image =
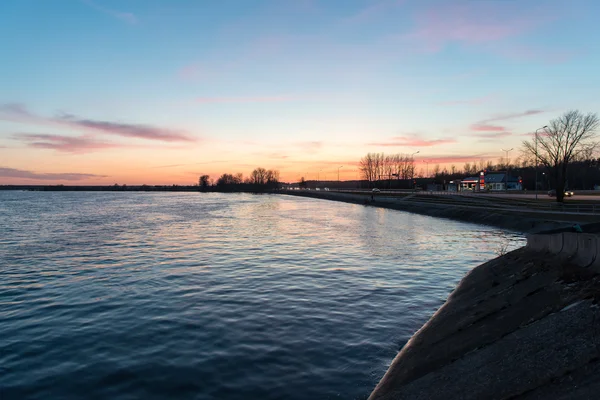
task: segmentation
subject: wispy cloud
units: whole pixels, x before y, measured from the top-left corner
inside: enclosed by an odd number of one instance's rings
[[[523,112],[504,114],[497,115],[480,121],[473,124],[469,127],[472,132],[479,132],[480,134],[475,133],[469,136],[472,136],[486,138],[509,136],[510,134],[507,127],[495,124],[495,122],[502,121],[506,121],[540,114],[546,112],[538,109],[531,109]]]
[[[196,99],[197,103],[205,104],[218,103],[269,103],[286,102],[297,101],[301,99],[293,96],[260,96],[258,97],[200,97]]]
[[[295,147],[299,148],[303,151],[312,152],[320,150],[324,146],[324,142],[320,141],[302,141],[294,144]]]
[[[499,131],[501,132],[493,132],[481,133],[473,134],[469,135],[472,137],[476,137],[484,139],[495,139],[502,138],[510,136],[512,136],[512,132],[503,131]]]
[[[177,71],[177,75],[181,80],[188,81],[197,81],[210,79],[223,73],[222,69],[217,72],[217,71],[201,63],[195,63],[186,65],[181,68]]]
[[[139,21],[137,17],[133,13],[114,10],[99,5],[91,0],[81,0],[81,2],[96,10],[120,20],[129,24],[137,24]]]
[[[469,1],[467,2],[448,2],[443,5],[437,5],[416,16],[416,29],[407,36],[411,39],[415,39],[424,44],[431,51],[438,51],[447,44],[453,42],[460,42],[468,44],[479,44],[498,41],[511,37],[520,35],[551,19],[536,10],[525,10],[515,2],[503,1]]]
[[[31,171],[4,167],[0,167],[0,177],[11,178],[16,178],[37,180],[70,181],[77,181],[95,178],[103,178],[107,176],[102,175],[79,173],[39,173]]]
[[[68,114],[63,114],[54,119],[72,126],[100,131],[107,134],[112,134],[126,137],[139,138],[151,140],[156,140],[170,142],[181,142],[194,141],[191,138],[177,131],[140,124],[130,124],[106,121],[84,119]]]
[[[373,146],[396,147],[394,146],[419,147],[428,147],[455,143],[458,141],[454,138],[448,137],[444,138],[434,139],[428,139],[422,138],[417,135],[409,135],[405,136],[399,136],[391,138],[390,141],[382,142],[373,142],[368,144]]]
[[[131,138],[136,138],[167,142],[192,142],[196,140],[180,131],[142,124],[131,124],[119,122],[96,120],[83,118],[70,114],[63,113],[53,118],[38,116],[28,111],[25,106],[18,104],[11,103],[9,104],[0,105],[0,119],[29,123],[45,126],[59,126],[86,130],[94,132]]]
[[[506,130],[506,128],[502,126],[493,125],[482,123],[478,123],[470,126],[471,131],[482,132],[501,132]]]
[[[4,104],[0,104],[0,117],[3,115],[26,118],[32,117],[32,116],[24,105],[19,103],[6,103]]]
[[[482,122],[490,122],[506,120],[514,119],[524,117],[540,114],[545,112],[544,110],[534,109],[530,109],[532,110],[527,110],[523,112],[506,114],[503,114],[483,120]]]
[[[25,142],[28,147],[47,149],[51,149],[64,152],[75,153],[82,153],[109,148],[121,147],[123,145],[99,141],[91,136],[79,136],[77,137],[61,135],[43,134],[35,134],[22,133],[14,135],[15,139]]]

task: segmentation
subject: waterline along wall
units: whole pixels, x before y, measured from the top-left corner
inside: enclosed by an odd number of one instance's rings
[[[600,388],[597,372],[600,368],[600,232],[598,225],[583,226],[583,232],[575,232],[572,228],[530,235],[526,246],[478,266],[466,275],[445,303],[402,349],[370,396],[369,400],[416,399],[586,399],[597,398]]]

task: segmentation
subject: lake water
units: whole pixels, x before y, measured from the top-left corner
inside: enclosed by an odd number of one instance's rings
[[[510,250],[524,244],[523,236],[493,228],[366,206],[280,195],[165,193],[0,192],[0,398],[92,398],[287,399],[366,399],[399,349],[442,303],[464,274],[504,248]]]

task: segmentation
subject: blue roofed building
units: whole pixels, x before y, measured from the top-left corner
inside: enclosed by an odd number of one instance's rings
[[[502,172],[503,173],[490,173],[485,175],[485,186],[487,190],[494,191],[519,190],[522,190],[522,183],[520,178],[512,176]]]

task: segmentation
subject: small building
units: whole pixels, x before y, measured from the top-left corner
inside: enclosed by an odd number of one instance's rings
[[[475,191],[477,190],[477,186],[479,182],[479,178],[480,177],[477,176],[473,177],[468,177],[461,180],[457,180],[449,182],[452,184],[456,184],[457,186],[458,191]]]
[[[485,184],[483,186],[481,176],[468,177],[461,180],[453,180],[448,187],[449,191],[475,191],[484,190],[495,191],[518,190],[522,190],[522,183],[520,178],[514,177],[509,175],[508,178],[506,173],[492,173],[483,175]]]
[[[522,183],[520,179],[516,177],[511,176],[505,173],[492,173],[485,175],[485,186],[487,190],[494,191],[518,190],[522,190]]]

